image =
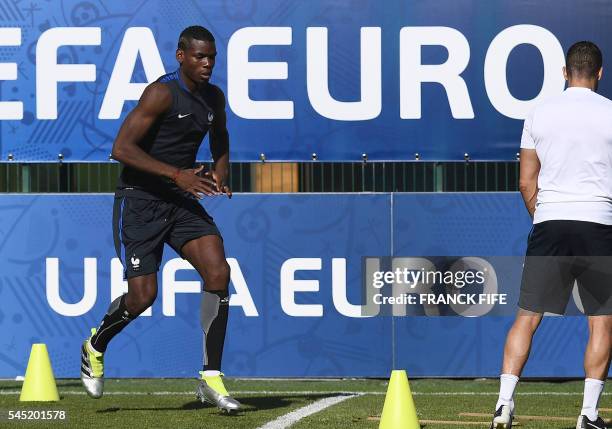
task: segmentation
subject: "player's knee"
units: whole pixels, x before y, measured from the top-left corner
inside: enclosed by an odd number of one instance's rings
[[[230,276],[230,267],[228,263],[224,261],[224,262],[211,269],[208,270],[206,281],[206,290],[225,290],[229,284]]]
[[[612,338],[612,316],[607,315],[605,316],[593,316],[589,317],[589,324],[590,336],[597,339],[601,341],[605,341],[609,342]]]
[[[511,332],[516,335],[529,335],[533,336],[537,330],[539,325],[539,321],[537,318],[527,317],[521,317],[516,319],[511,329]]]
[[[141,303],[143,307],[143,311],[152,305],[156,299],[157,295],[157,288],[150,288],[144,291],[141,297]]]
[[[126,303],[129,312],[134,315],[139,315],[152,305],[156,299],[157,295],[157,288],[150,287],[152,288],[143,288],[136,293],[134,293]]]

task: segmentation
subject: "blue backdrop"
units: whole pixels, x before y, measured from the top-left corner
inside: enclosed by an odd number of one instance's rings
[[[494,376],[498,374],[504,338],[512,320],[511,316],[455,317],[388,317],[358,318],[332,297],[334,288],[351,303],[358,303],[361,292],[361,261],[363,256],[426,256],[430,255],[481,256],[522,256],[530,224],[519,195],[512,193],[491,194],[364,194],[236,195],[232,200],[213,198],[203,202],[221,229],[232,271],[232,307],[224,360],[225,373],[235,376],[387,376],[392,366],[406,368],[412,376]],[[23,376],[31,343],[47,343],[57,377],[78,376],[80,342],[101,318],[111,299],[111,289],[118,295],[123,282],[121,266],[115,261],[111,230],[112,195],[4,195],[0,202],[0,377]],[[192,377],[201,365],[202,343],[199,321],[199,285],[197,276],[167,247],[159,279],[161,289],[151,315],[136,319],[108,348],[106,373],[110,376]],[[548,317],[539,330],[525,376],[582,376],[582,354],[586,341],[586,321],[577,317]],[[295,280],[317,280],[316,291],[287,293],[290,283],[282,273],[292,258],[312,258],[298,261]],[[299,305],[320,305],[321,316],[298,316],[286,303],[288,297]],[[502,286],[515,297],[508,310],[514,309],[518,279]],[[342,267],[332,261],[346,262],[346,282],[342,281]]]
[[[116,2],[70,0],[31,3],[3,0],[0,15],[2,27],[17,29],[21,33],[0,32],[0,61],[15,70],[0,75],[0,101],[22,103],[0,107],[0,158],[5,161],[10,153],[19,161],[55,161],[59,152],[69,161],[108,161],[114,135],[142,89],[128,85],[155,80],[159,74],[176,69],[174,53],[179,32],[188,25],[199,24],[209,27],[217,38],[218,60],[212,81],[226,91],[233,160],[258,160],[261,152],[270,160],[305,160],[316,152],[321,160],[359,160],[364,152],[373,160],[413,159],[416,151],[426,160],[460,160],[467,151],[473,159],[514,160],[527,106],[514,113],[491,95],[506,86],[512,100],[533,100],[541,91],[546,69],[550,81],[542,97],[564,89],[560,69],[564,52],[574,41],[590,39],[601,46],[605,60],[612,50],[612,3],[603,1],[533,0],[439,0],[435,2],[393,0],[339,1],[246,0],[228,1],[151,0]],[[315,80],[308,88],[308,75],[316,75],[321,58],[313,57],[311,64],[317,71],[309,72],[307,31],[319,32],[315,27],[327,28],[328,52],[328,88]],[[449,96],[444,86],[436,82],[436,68],[421,70],[421,94],[407,83],[417,78],[415,64],[436,65],[454,61],[466,50],[465,66],[457,65],[458,95]],[[349,112],[346,120],[333,116],[351,107],[344,105],[323,109],[310,93],[326,93],[339,102],[358,102],[363,96],[360,80],[365,75],[363,87],[374,93],[371,112],[362,116]],[[380,27],[380,42],[370,36],[364,67],[361,71],[360,32],[363,27]],[[267,106],[244,107],[248,98],[257,101],[284,101],[293,105],[283,108],[285,120]],[[253,28],[282,27],[281,35],[273,35],[269,28],[263,31],[266,42],[247,33],[240,43],[240,32]],[[256,74],[244,65],[247,59],[255,64],[269,63],[262,79],[243,80]],[[96,70],[80,70],[74,75],[55,66],[56,59],[59,64],[92,64]],[[421,115],[401,113],[401,103],[412,105],[420,100]],[[428,31],[422,49],[412,45],[424,27],[445,27]],[[612,94],[611,79],[604,77],[599,90],[605,96]],[[515,47],[503,55],[494,41],[504,40]],[[450,99],[474,114],[451,113]],[[485,67],[487,53],[491,61],[488,77],[494,81],[487,90]],[[313,39],[310,46],[314,56],[326,45]],[[205,144],[198,157],[203,161],[211,158]],[[409,28],[403,48],[400,42],[402,28]],[[522,27],[511,36],[507,30],[522,24],[536,27]],[[381,68],[380,82],[369,73]],[[400,73],[400,56],[406,59],[406,69]],[[78,27],[87,27],[89,36],[76,32]],[[63,36],[53,32],[62,27],[69,28]],[[120,85],[109,85],[114,72]],[[270,62],[282,63],[272,72]],[[406,92],[402,96],[401,81],[406,82]],[[227,64],[231,53],[237,62]],[[248,48],[248,41],[261,44]],[[57,86],[57,98],[51,95]],[[109,109],[102,109],[105,99]]]

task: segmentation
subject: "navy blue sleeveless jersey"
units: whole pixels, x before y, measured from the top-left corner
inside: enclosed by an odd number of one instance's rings
[[[225,123],[225,98],[222,91],[217,86],[204,82],[195,93],[191,93],[182,81],[178,70],[160,77],[157,81],[167,86],[172,94],[172,105],[168,111],[157,119],[143,139],[138,143],[139,147],[155,159],[182,169],[194,168],[197,152],[206,134],[210,131],[210,145],[214,160],[228,149],[228,134]],[[178,197],[192,197],[189,193],[183,191],[169,179],[162,176],[150,174],[126,165],[124,165],[117,184],[116,195],[150,199],[174,199]]]

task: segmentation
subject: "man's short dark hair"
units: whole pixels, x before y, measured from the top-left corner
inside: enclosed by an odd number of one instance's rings
[[[179,37],[178,44],[178,49],[185,50],[189,48],[192,40],[198,40],[211,42],[215,42],[214,36],[212,34],[209,30],[201,26],[191,26],[184,29],[181,33]]]
[[[602,54],[599,48],[593,43],[589,41],[581,41],[572,45],[567,52],[566,59],[566,69],[568,76],[575,78],[589,79],[596,78],[597,75],[602,66]]]

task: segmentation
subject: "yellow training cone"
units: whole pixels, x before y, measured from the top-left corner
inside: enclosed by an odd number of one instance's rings
[[[20,397],[19,401],[58,401],[59,397],[48,353],[47,349],[45,344],[33,344]]]
[[[406,372],[405,370],[393,370],[391,376],[381,417],[379,429],[420,429],[420,427]]]

